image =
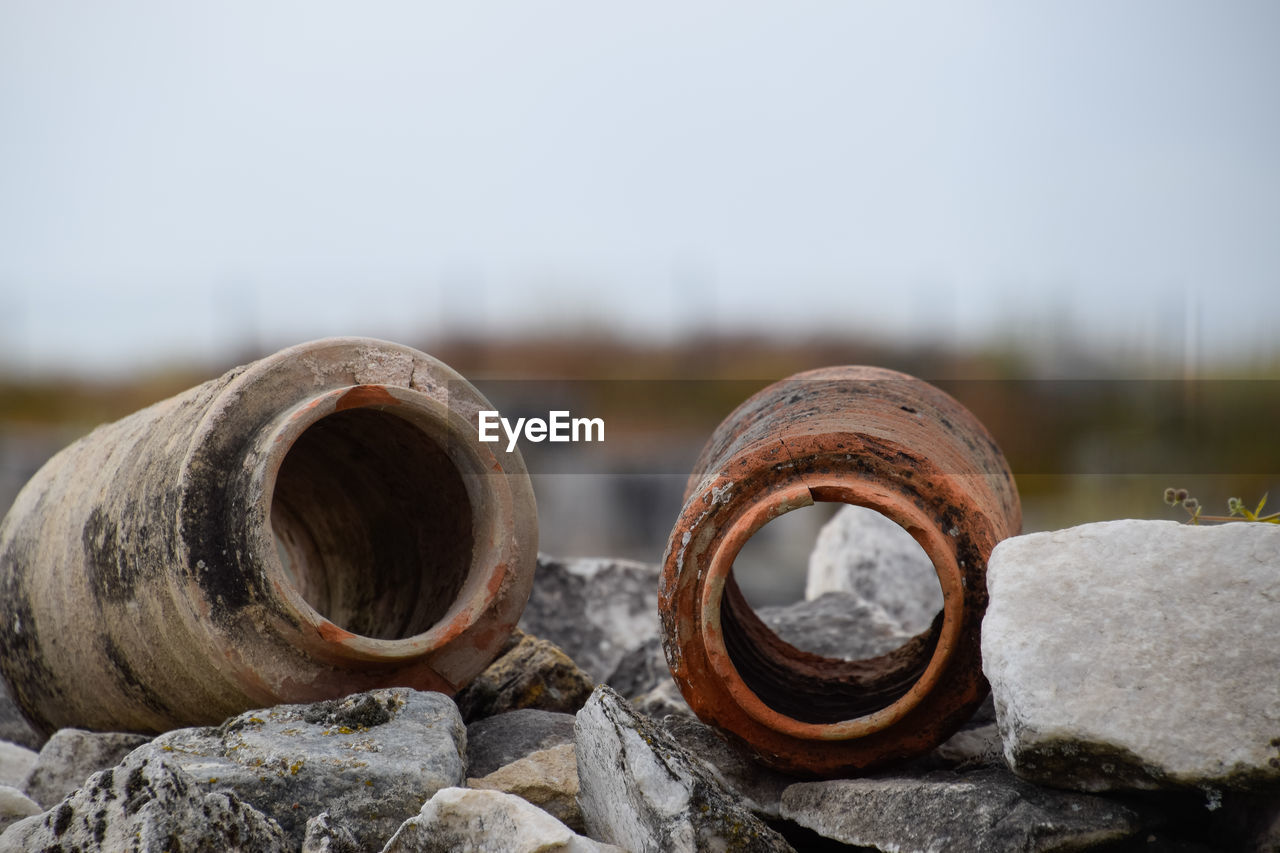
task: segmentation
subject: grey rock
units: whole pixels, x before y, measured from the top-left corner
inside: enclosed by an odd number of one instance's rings
[[[585,702],[592,689],[592,680],[558,646],[546,640],[517,632],[517,642],[500,656],[454,698],[467,723],[500,713],[528,708],[562,712],[575,712]]]
[[[607,680],[626,653],[659,634],[657,595],[661,567],[632,561],[613,559],[584,559],[566,560],[539,555],[532,592],[519,624],[522,629],[557,645],[589,675],[593,684]]]
[[[302,853],[363,853],[363,849],[348,828],[334,822],[327,811],[309,819],[306,824]]]
[[[897,648],[911,638],[877,607],[850,593],[833,591],[811,601],[801,601],[789,605],[760,608],[756,614],[784,640],[798,648],[828,657],[853,660],[875,657]],[[661,642],[658,637],[652,637],[622,657],[607,682],[644,714],[657,718],[670,714],[693,715],[672,679]]]
[[[1126,806],[1095,796],[1040,788],[1017,779],[1006,770],[985,770],[963,775],[940,771],[919,776],[898,776],[797,783],[787,788],[782,795],[782,816],[824,836],[843,843],[899,853],[946,851],[950,853],[987,853],[1081,850],[1130,838],[1144,826],[1141,815]]]
[[[34,750],[39,750],[47,739],[33,728],[19,710],[10,695],[4,678],[0,676],[0,741],[7,741]]]
[[[876,657],[898,648],[911,637],[877,605],[869,603],[853,593],[834,591],[824,593],[818,597],[788,605],[760,608],[756,613],[780,638],[797,648],[830,658],[854,660]]]
[[[1235,791],[1215,792],[1206,805],[1213,808],[1209,813],[1218,819],[1211,822],[1214,840],[1232,850],[1248,851],[1252,853],[1280,853],[1280,789],[1255,791]],[[1196,811],[1193,806],[1183,808],[1183,813]]]
[[[30,816],[40,814],[43,810],[40,806],[16,788],[8,785],[0,785],[0,833],[11,824]]]
[[[545,811],[575,831],[585,830],[581,809],[577,801],[579,790],[574,744],[564,744],[532,753],[483,777],[468,779],[468,787],[501,791],[518,796]]]
[[[162,755],[179,764],[204,790],[232,792],[277,820],[295,848],[304,842],[307,818],[328,810],[332,822],[347,828],[362,848],[377,848],[438,789],[462,783],[464,776],[465,729],[455,704],[443,694],[396,688],[376,690],[311,705],[283,705],[242,714],[217,727],[180,729],[161,736],[136,754]]]
[[[810,557],[805,595],[806,599],[815,599],[829,592],[843,592],[855,594],[870,604],[877,605],[909,635],[927,629],[943,604],[940,584],[931,562],[923,550],[905,530],[874,510],[851,505],[842,507],[820,532]]]
[[[678,686],[672,678],[668,677],[652,689],[636,697],[632,705],[635,710],[653,719],[660,720],[668,716],[679,716],[694,719],[696,716],[684,698]]]
[[[1169,521],[1121,520],[1017,537],[1000,542],[991,556],[987,577],[990,601],[982,627],[982,664],[992,687],[1006,761],[1022,777],[1055,785],[1093,791],[1167,787],[1238,788],[1280,785],[1280,696],[1275,675],[1280,667],[1280,528],[1259,524],[1191,526]]]
[[[276,823],[230,794],[202,792],[189,776],[167,759],[139,751],[129,755],[119,766],[93,774],[79,790],[52,809],[12,825],[0,838],[0,853],[41,850],[80,851],[84,853],[113,853],[125,850],[152,853],[180,850],[187,853],[292,853],[298,846],[289,842]]]
[[[1257,853],[1280,853],[1280,794],[1276,794],[1268,805],[1257,810],[1256,826],[1250,842]]]
[[[997,722],[996,717],[993,696],[989,693],[982,703],[978,708],[973,715],[964,725],[965,728],[973,728]]]
[[[655,636],[647,639],[643,643],[627,652],[619,661],[606,683],[628,699],[633,699],[649,691],[671,677],[669,668],[660,639]]]
[[[78,729],[62,729],[55,733],[41,750],[23,786],[27,794],[45,809],[53,807],[81,786],[91,774],[114,766],[133,750],[149,741],[149,736],[126,733],[90,732]]]
[[[803,601],[784,606],[761,608],[757,613],[781,638],[799,648],[829,657],[854,660],[877,656],[898,647],[909,638],[875,606],[868,604],[851,593],[828,593],[813,601]],[[650,717],[661,718],[667,715],[695,716],[671,676],[661,642],[656,636],[625,654],[607,683],[630,701],[636,709]]]
[[[997,724],[991,723],[980,727],[962,729],[936,748],[930,756],[940,765],[958,770],[984,767],[1003,767],[1002,743]]]
[[[630,701],[635,709],[648,716],[658,719],[671,715],[695,717],[671,675],[661,640],[657,637],[651,637],[622,657],[607,683],[621,695]]]
[[[744,804],[755,813],[768,819],[781,818],[781,795],[786,788],[799,780],[794,777],[771,770],[758,762],[747,748],[729,740],[715,729],[695,719],[681,715],[670,715],[663,720],[663,726],[692,759],[726,788],[739,796]]]
[[[35,751],[19,745],[4,741],[0,741],[0,785],[6,785],[14,787],[21,787],[25,782],[32,769],[36,763],[38,755]]]
[[[572,742],[575,718],[572,714],[534,709],[520,709],[479,720],[467,726],[467,774],[473,777],[484,776],[533,752]]]
[[[954,734],[930,752],[907,761],[898,767],[898,771],[924,772],[942,769],[960,771],[970,771],[985,768],[1007,769],[1003,757],[1003,746],[995,719],[994,710],[989,694],[971,718]]]
[[[754,815],[710,773],[695,762],[665,729],[633,710],[619,694],[607,686],[599,686],[577,716],[576,741],[580,790],[579,798],[590,835],[637,853],[710,850],[731,851],[783,851],[792,849],[781,837]]]
[[[381,853],[454,853],[458,851],[475,851],[487,853],[608,853],[618,848],[580,836],[542,810],[515,796],[498,791],[445,788],[435,794],[421,809],[418,815],[404,822]]]

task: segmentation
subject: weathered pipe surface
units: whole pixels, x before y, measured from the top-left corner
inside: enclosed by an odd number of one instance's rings
[[[454,370],[414,349],[374,340],[341,337],[295,346],[96,430],[56,456],[25,486],[0,528],[0,666],[22,711],[47,732],[66,725],[105,730],[154,731],[220,721],[245,709],[338,696],[382,686],[406,686],[452,693],[479,673],[499,650],[521,614],[531,586],[536,556],[536,509],[531,485],[519,452],[505,453],[477,440],[476,412],[492,406]]]
[[[1020,531],[1021,509],[1013,479],[999,448],[974,416],[941,390],[904,374],[872,367],[834,367],[802,373],[763,389],[740,406],[713,432],[688,481],[683,508],[666,550],[660,594],[664,647],[674,677],[697,716],[743,740],[767,765],[817,777],[870,769],[926,752],[952,734],[973,712],[989,691],[980,667],[980,623],[986,605],[985,564],[995,543]],[[875,509],[908,530],[933,560],[945,605],[929,629],[880,658],[857,661],[830,660],[789,646],[763,624],[740,593],[731,571],[744,542],[770,519],[816,501],[851,503]]]

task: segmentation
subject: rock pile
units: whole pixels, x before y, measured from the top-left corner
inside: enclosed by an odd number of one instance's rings
[[[1021,537],[1003,543],[992,557],[984,653],[995,699],[940,748],[893,770],[856,779],[803,780],[765,769],[740,745],[692,717],[671,680],[657,635],[655,567],[627,562],[542,560],[522,629],[488,670],[457,699],[397,687],[309,705],[286,705],[246,712],[215,727],[180,729],[157,737],[65,731],[0,748],[0,851],[247,851],[700,851],[867,850],[900,851],[1280,851],[1280,530],[1204,530],[1127,522]],[[932,616],[895,603],[902,584],[867,581],[880,570],[847,558],[844,580],[826,557],[811,600],[759,613],[784,640],[827,656],[857,658],[881,653],[909,637],[908,621]]]
[[[65,850],[137,850],[155,853],[172,850],[197,851],[259,851],[269,853],[296,850],[277,823],[229,793],[208,793],[175,764],[161,755],[131,752],[120,765],[91,775],[79,789],[45,813],[21,820],[0,836],[0,851]]]

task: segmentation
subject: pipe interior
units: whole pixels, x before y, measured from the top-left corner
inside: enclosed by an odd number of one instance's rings
[[[354,634],[377,639],[403,639],[429,630],[452,606],[470,571],[473,547],[473,511],[463,479],[442,448],[418,427],[397,415],[381,410],[358,408],[330,414],[308,427],[288,450],[278,474],[271,505],[271,522],[277,550],[286,575],[309,605],[334,624]]]
[[[924,673],[934,653],[944,618],[940,609],[929,626],[894,649],[875,657],[855,660],[827,657],[790,645],[775,633],[757,614],[739,588],[731,570],[726,582],[720,608],[722,634],[727,652],[740,677],[765,705],[788,717],[805,723],[830,724],[865,716],[888,707],[905,695]]]

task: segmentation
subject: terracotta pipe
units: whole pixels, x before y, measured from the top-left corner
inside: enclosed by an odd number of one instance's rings
[[[493,407],[459,374],[422,352],[372,339],[338,338],[295,346],[96,430],[50,460],[23,489],[0,528],[0,666],[21,709],[46,733],[62,726],[147,732],[218,721],[245,709],[325,698],[392,684],[453,693],[481,671],[500,649],[527,601],[536,559],[536,507],[522,456],[477,441],[476,411]]]
[[[979,627],[986,604],[985,567],[994,544],[1020,530],[1021,510],[1012,475],[998,447],[974,416],[941,390],[904,374],[872,367],[836,367],[802,373],[765,388],[737,408],[714,432],[689,478],[683,509],[667,546],[660,592],[664,647],[674,677],[696,715],[746,743],[767,765],[817,776],[866,770],[925,752],[943,741],[968,719],[989,691],[980,667]],[[945,604],[932,626],[895,651],[875,659],[851,662],[824,658],[787,645],[759,620],[734,583],[732,565],[742,545],[770,519],[819,500],[871,507],[908,530],[934,562]]]

